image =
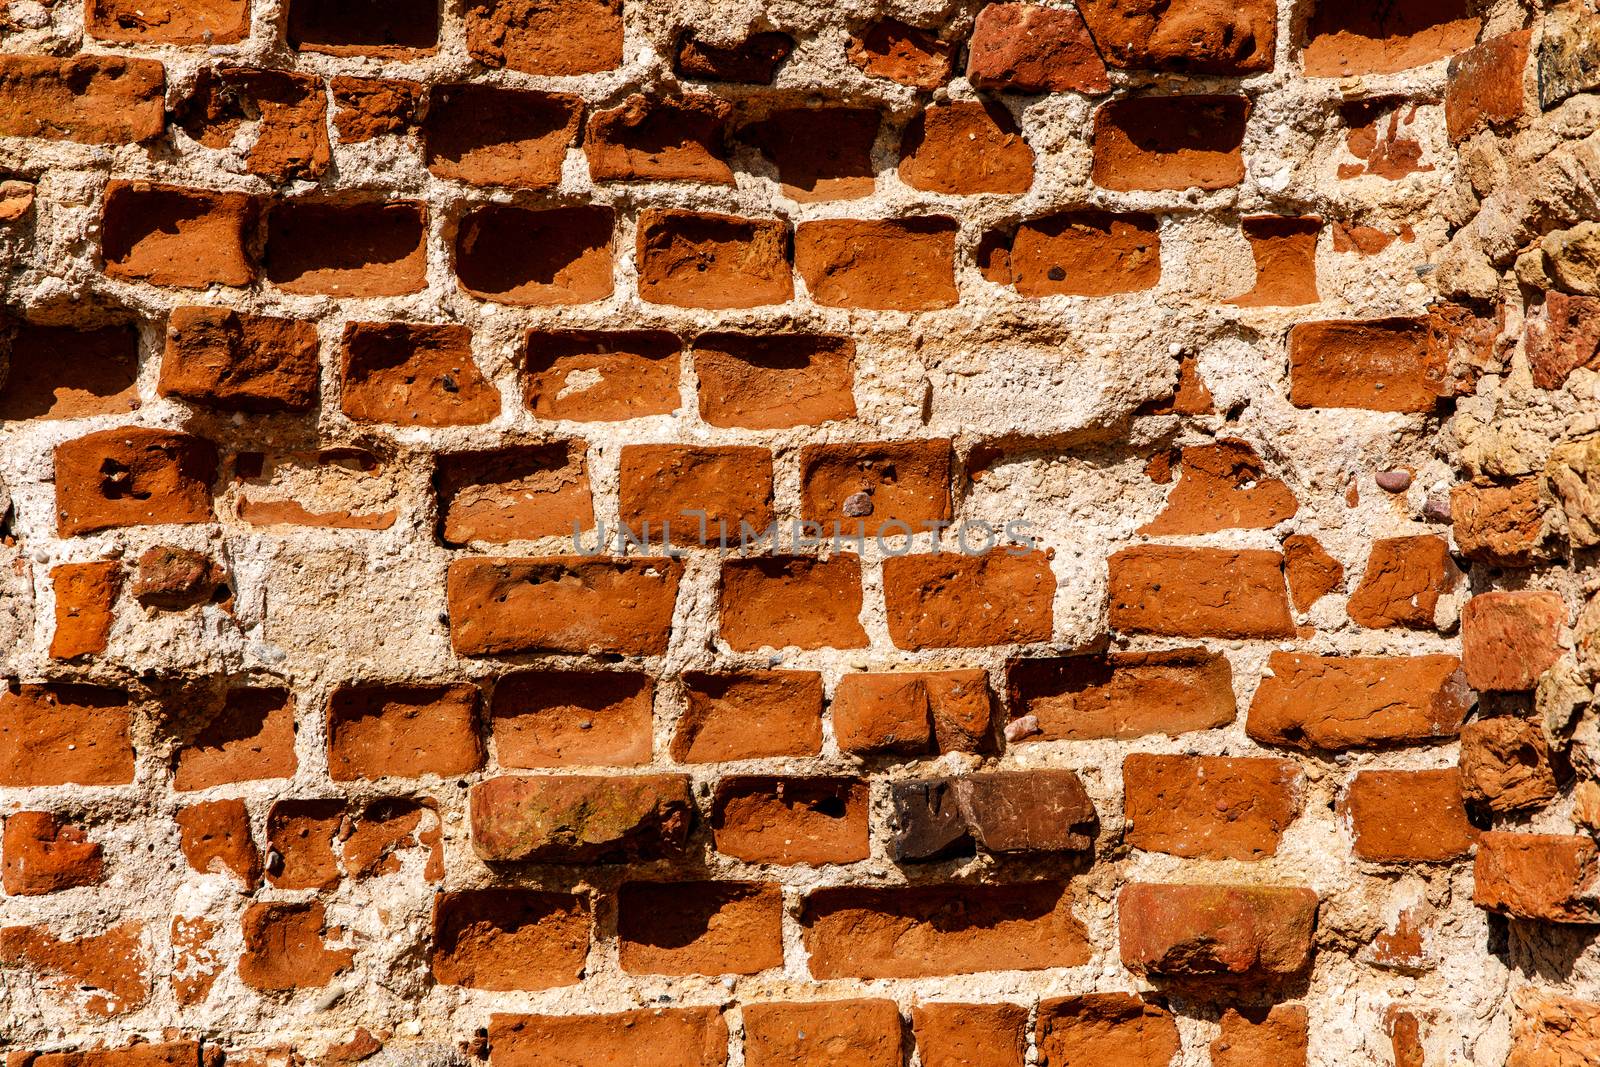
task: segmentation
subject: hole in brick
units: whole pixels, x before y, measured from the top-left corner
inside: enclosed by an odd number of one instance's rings
[[[288,42],[294,49],[341,54],[402,54],[406,52],[434,50],[439,40],[439,0],[290,0],[287,27]]]
[[[693,31],[684,31],[680,36],[675,50],[674,69],[680,77],[744,84],[771,85],[779,66],[794,51],[796,41],[788,34],[770,31],[751,34],[735,46],[722,46],[699,40]]]
[[[853,392],[854,342],[845,337],[800,334],[752,335],[720,333],[702,335],[694,342],[694,362],[699,384],[699,406],[702,418],[714,426],[773,429],[851,418],[857,413]]]
[[[540,189],[553,188],[560,184],[561,168],[568,149],[576,137],[581,120],[582,100],[574,95],[509,90],[487,85],[455,85],[436,88],[424,125],[427,165],[435,175],[479,185],[504,185]]]
[[[567,535],[592,528],[594,521],[582,442],[557,442],[549,444],[521,445],[485,451],[444,454],[438,457],[434,482],[439,500],[440,534],[446,544],[454,546],[476,541],[497,542]]]
[[[352,323],[345,328],[341,409],[354,420],[425,426],[473,425],[488,422],[500,413],[500,393],[484,376],[472,358],[470,329],[464,326],[390,322],[386,323]]]
[[[392,296],[415,292],[424,287],[426,269],[424,208],[420,203],[404,201],[384,202],[346,202],[287,200],[275,205],[270,214],[266,261],[266,276],[278,287],[291,293],[321,293],[351,297]]]
[[[1093,181],[1101,187],[1114,190],[1219,189],[1239,184],[1245,174],[1241,147],[1251,103],[1241,96],[1145,96],[1117,100],[1102,106],[1095,114],[1093,153]]]
[[[682,211],[650,209],[641,214],[638,227],[639,295],[650,302],[711,309],[752,307],[786,302],[793,295],[788,224],[779,219],[757,219]]]
[[[621,0],[470,0],[464,10],[468,49],[472,57],[490,66],[546,75],[579,75],[614,69],[622,63],[624,30]]]
[[[858,198],[870,195],[875,187],[872,148],[878,136],[882,116],[874,109],[838,108],[804,108],[776,111],[765,119],[741,128],[740,139],[755,146],[778,169],[781,188],[786,195],[800,202]]]
[[[611,245],[615,214],[611,208],[595,206],[564,207],[537,211],[496,205],[478,209],[462,219],[456,241],[455,268],[462,288],[476,296],[504,303],[529,306],[586,303],[608,297],[613,290]]]
[[[699,181],[732,185],[735,179],[726,159],[725,127],[732,105],[716,97],[701,93],[672,98],[653,98],[635,94],[620,107],[593,115],[588,126],[585,145],[591,176],[595,181],[668,180]]]
[[[152,185],[146,183],[113,182],[107,187],[101,235],[105,272],[112,277],[146,281],[155,285],[201,288],[216,283],[234,286],[249,285],[255,278],[255,266],[246,246],[246,235],[255,229],[258,208],[254,199],[244,194]]]
[[[1262,216],[1242,219],[1241,224],[1243,234],[1250,243],[1256,270],[1256,282],[1251,290],[1228,302],[1241,306],[1291,306],[1318,301],[1315,257],[1318,238],[1322,225],[1320,218]]]
[[[1307,42],[1302,53],[1305,74],[1315,77],[1337,77],[1356,74],[1389,73],[1429,63],[1474,46],[1482,19],[1472,14],[1472,0],[1391,0],[1385,3],[1341,3],[1336,0],[1318,0],[1306,28]]]
[[[668,331],[529,331],[526,340],[527,407],[542,418],[582,421],[612,421],[673,412],[679,406],[679,358],[683,341]]]
[[[0,420],[61,419],[124,412],[137,408],[138,336],[136,329],[127,325],[88,330],[20,323],[10,343],[9,358],[2,362],[6,369],[0,389]]]

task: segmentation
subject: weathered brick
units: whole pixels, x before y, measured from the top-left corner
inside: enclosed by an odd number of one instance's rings
[[[899,978],[971,973],[988,970],[1000,959],[1009,971],[1079,966],[1090,959],[1086,930],[1070,910],[1070,898],[1061,883],[1038,881],[1021,884],[819,889],[807,896],[799,918],[812,976],[819,978]]]
[[[1542,724],[1511,716],[1499,716],[1469,722],[1462,728],[1459,758],[1462,791],[1469,800],[1484,804],[1494,812],[1510,812],[1542,807],[1557,798],[1558,787],[1548,743]]]
[[[134,781],[134,751],[130,737],[129,697],[124,691],[96,686],[67,684],[13,685],[0,692],[0,786],[19,787],[66,785],[123,785]]]
[[[268,874],[268,883],[279,889],[334,889],[342,881],[343,871],[335,848],[337,836],[344,827],[347,813],[343,801],[331,799],[285,799],[275,802],[268,813],[266,824],[268,845],[280,860]]]
[[[0,967],[25,967],[37,974],[36,984],[57,990],[68,1003],[78,1003],[92,1017],[113,1017],[141,1007],[150,996],[150,963],[144,945],[144,929],[138,922],[124,922],[97,934],[74,938],[60,936],[46,925],[0,927]]]
[[[1080,9],[1108,66],[1126,69],[1170,70],[1201,74],[1243,75],[1273,69],[1278,10],[1275,0],[1246,0],[1237,4],[1222,4],[1212,0],[1185,0],[1165,5],[1147,5],[1134,0],[1084,0]]]
[[[1008,668],[1008,689],[1013,719],[1031,716],[1037,729],[1036,740],[1128,739],[1154,733],[1179,734],[1226,725],[1234,721],[1237,712],[1229,660],[1199,647],[1165,652],[1113,653],[1100,655],[1012,660]]]
[[[1274,652],[1251,704],[1247,721],[1248,736],[1262,743],[1305,749],[1365,748],[1390,744],[1434,742],[1456,736],[1472,703],[1459,662],[1454,656],[1436,655],[1409,657],[1346,657]]]
[[[746,1067],[785,1067],[792,1064],[825,1063],[838,1067],[898,1067],[903,1061],[903,1028],[899,1010],[892,1000],[873,999],[791,1003],[756,1003],[743,1007]]]
[[[1453,537],[1460,553],[1471,560],[1501,567],[1522,567],[1535,562],[1544,533],[1545,498],[1539,478],[1526,478],[1509,485],[1482,486],[1465,484],[1453,486],[1449,495]],[[1600,305],[1595,320],[1600,323]]]
[[[489,66],[545,75],[577,75],[606,71],[621,65],[623,56],[623,6],[620,0],[472,0],[464,6],[468,50],[473,57]]]
[[[7,1061],[14,1067],[201,1067],[204,1062],[201,1043],[194,1041],[173,1041],[151,1043],[139,1042],[113,1049],[94,1049],[85,1051],[40,1053],[16,1053],[13,1060]]]
[[[897,781],[892,785],[891,848],[897,861],[936,860],[954,854],[970,854],[975,847],[997,854],[1079,851],[1090,849],[1098,827],[1095,807],[1074,770],[1041,770],[984,772],[956,777]]]
[[[1169,495],[1164,510],[1138,532],[1149,535],[1201,534],[1236,528],[1270,528],[1293,516],[1299,508],[1293,493],[1281,479],[1269,478],[1258,454],[1246,441],[1225,437],[1212,445],[1186,447],[1182,450],[1177,483]]]
[[[1275,855],[1283,832],[1298,815],[1304,783],[1297,766],[1290,760],[1265,758],[1134,754],[1123,760],[1125,840],[1137,848],[1189,858],[1255,860]]]
[[[1199,980],[1215,990],[1231,983],[1268,984],[1294,979],[1310,968],[1318,896],[1307,888],[1210,885],[1163,885],[1135,882],[1125,886],[1118,898],[1120,949],[1123,964],[1139,976],[1172,981]]]
[[[450,563],[447,584],[452,643],[462,655],[491,655],[540,650],[575,653],[606,652],[627,655],[653,655],[665,651],[683,564],[678,560],[552,557],[523,559],[467,558]]]
[[[969,48],[966,75],[974,87],[1026,93],[1060,92],[1103,93],[1112,88],[1098,49],[1078,10],[1021,3],[995,3],[984,6],[976,20]]]
[[[826,306],[882,310],[923,311],[953,306],[959,299],[954,275],[955,221],[935,216],[875,221],[847,219],[820,220],[801,223],[795,233],[795,265],[813,301]]]
[[[1455,768],[1419,771],[1363,771],[1353,777],[1341,801],[1340,814],[1351,834],[1354,853],[1360,859],[1378,862],[1446,861],[1466,855],[1477,838],[1477,831],[1467,820],[1459,773]]]
[[[570,535],[595,527],[584,443],[571,440],[544,444],[512,445],[492,450],[438,454],[434,482],[439,504],[440,534],[447,545],[459,545],[475,542],[499,543]]]
[[[96,885],[101,880],[104,870],[103,850],[99,843],[91,841],[80,826],[64,821],[53,813],[40,811],[20,811],[5,818],[0,848],[4,892],[14,896],[43,895],[73,888]]]
[[[342,340],[341,365],[341,410],[353,421],[431,427],[483,424],[501,413],[500,391],[489,382],[472,357],[472,331],[465,326],[401,322],[358,322],[346,324]]]
[[[893,556],[883,562],[883,580],[890,636],[897,647],[908,649],[965,647],[1049,641],[1053,631],[1053,600],[1057,585],[1045,554],[1036,551],[1020,555],[996,550],[978,556],[947,552]]]
[[[637,226],[637,256],[640,296],[649,302],[710,309],[745,308],[787,302],[793,294],[788,225],[783,221],[650,208],[642,213]]]
[[[176,397],[208,407],[251,412],[306,411],[316,404],[320,377],[318,331],[314,323],[235,312],[231,309],[207,306],[187,306],[174,309],[169,318],[158,389],[162,396]]]
[[[682,851],[693,815],[687,776],[648,775],[644,776],[521,776],[492,778],[473,786],[469,794],[473,848],[484,860],[589,863],[662,858]]]
[[[842,752],[860,755],[919,755],[934,751],[986,752],[993,749],[993,702],[986,673],[978,669],[931,672],[898,672],[882,674],[848,674],[840,678],[831,708],[835,736]]]
[[[127,144],[148,141],[164,132],[164,67],[158,61],[117,56],[82,55],[71,58],[11,54],[0,57],[0,135],[77,141],[100,144]]]
[[[254,282],[257,272],[251,239],[260,212],[257,200],[246,194],[117,180],[107,184],[101,220],[101,250],[105,273],[110,277],[171,287],[202,288],[213,285],[246,286]]]
[[[138,333],[132,326],[108,326],[91,330],[18,322],[10,336],[9,366],[0,391],[0,420],[15,421],[30,419],[68,419],[93,415],[125,413],[138,407]],[[11,325],[0,317],[0,328]]]
[[[92,37],[123,43],[209,44],[214,45],[232,44],[243,40],[249,29],[250,13],[248,0],[90,0],[85,9],[85,28]]]
[[[579,131],[582,113],[582,99],[570,94],[519,91],[489,85],[465,84],[434,87],[423,128],[425,159],[430,172],[440,177],[483,186],[506,186],[535,189],[553,189],[560,184],[562,164]]]
[[[1323,220],[1315,217],[1253,216],[1241,220],[1241,231],[1249,242],[1256,270],[1256,279],[1252,289],[1228,302],[1242,307],[1282,307],[1316,303],[1319,299],[1316,270],[1316,251]]]
[[[249,687],[232,690],[207,714],[194,733],[185,739],[178,751],[173,783],[175,790],[191,791],[231,782],[293,777],[297,767],[295,748],[295,702],[287,689]]]
[[[728,1028],[719,1009],[714,1007],[644,1009],[608,1015],[490,1015],[488,1032],[492,1067],[630,1067],[645,1061],[669,1067],[724,1067],[727,1061]]]
[[[1023,1067],[1027,1048],[1028,1008],[1010,1003],[960,1003],[939,1001],[916,1004],[912,1010],[912,1026],[923,1067]]]
[[[728,560],[723,564],[718,603],[720,636],[734,651],[753,651],[764,647],[813,649],[865,647],[869,641],[860,620],[863,598],[859,558],[840,553],[825,559],[807,556],[767,556]]]
[[[1290,399],[1296,407],[1353,408],[1387,412],[1429,413],[1448,392],[1444,355],[1428,343],[1427,320],[1408,318],[1385,319],[1309,322],[1297,325],[1290,331]]]
[[[618,900],[618,931],[620,962],[624,971],[636,974],[752,974],[783,965],[782,931],[783,895],[780,885],[748,882],[632,882],[621,885]]]
[[[1241,147],[1250,110],[1249,99],[1238,96],[1146,96],[1122,98],[1104,105],[1095,112],[1093,142],[1093,180],[1097,185],[1110,190],[1219,189],[1239,184],[1245,175]]]
[[[1524,29],[1488,40],[1451,58],[1444,104],[1447,127],[1452,140],[1460,141],[1483,127],[1497,127],[1515,122],[1524,114],[1525,80],[1533,31]]]
[[[1480,908],[1516,918],[1548,922],[1593,924],[1600,921],[1596,878],[1600,876],[1600,855],[1592,838],[1584,835],[1541,834],[1492,831],[1480,835],[1474,869],[1474,903]]]
[[[540,990],[576,984],[583,974],[590,945],[591,916],[588,899],[585,895],[520,889],[487,889],[437,894],[433,909],[433,942],[429,965],[435,982],[486,990]]]
[[[1175,547],[1148,545],[1122,549],[1108,559],[1110,623],[1115,631],[1191,637],[1260,638],[1294,637],[1296,630],[1289,610],[1282,555],[1273,551]]]
[[[694,370],[699,381],[700,417],[713,426],[755,429],[779,429],[854,417],[857,411],[853,393],[855,344],[850,338],[828,335],[790,334],[760,335],[703,333],[693,343]]]
[[[260,990],[286,990],[324,987],[350,967],[355,950],[329,948],[326,939],[332,936],[326,925],[326,912],[322,901],[289,904],[255,903],[246,910],[243,920],[244,953],[239,958],[238,975],[247,985]]]
[[[249,814],[244,801],[235,799],[198,803],[183,809],[175,816],[180,835],[180,848],[190,868],[198,872],[232,874],[248,890],[254,891],[261,881],[263,863],[251,830]]]
[[[1372,546],[1361,581],[1350,597],[1347,610],[1352,621],[1367,628],[1403,627],[1410,629],[1433,629],[1439,599],[1455,590],[1463,575],[1451,558],[1445,538],[1434,536],[1417,536],[1375,540]]]
[[[999,234],[984,273],[989,280],[1013,286],[1021,296],[1036,298],[1058,295],[1081,296],[1107,296],[1153,289],[1161,278],[1161,243],[1157,218],[1153,215],[1091,211],[1070,211],[1023,221],[1007,245]]]
[[[1210,1047],[1212,1067],[1254,1067],[1261,1064],[1272,1064],[1284,1067],[1306,1067],[1309,1024],[1307,1008],[1301,1004],[1277,1004],[1265,1009],[1258,1007],[1227,1008],[1220,1019],[1221,1031]]]
[[[448,776],[469,773],[481,766],[485,754],[476,728],[480,693],[475,685],[356,684],[340,687],[331,696],[327,715],[329,776],[337,781],[393,777]]]
[[[783,756],[813,756],[821,751],[823,694],[821,676],[815,672],[775,670],[740,673],[684,672],[686,703],[671,744],[672,757],[680,762],[699,763]]]
[[[644,673],[616,671],[558,671],[537,669],[512,673],[496,681],[489,708],[498,765],[509,768],[535,768],[576,765],[635,765],[649,762],[652,749],[652,706],[654,687],[652,679]]]
[[[63,537],[123,526],[202,523],[212,521],[211,488],[217,472],[217,453],[211,442],[187,434],[140,428],[104,430],[56,446],[55,467],[57,527]]]
[[[668,331],[548,331],[533,329],[526,334],[526,407],[542,418],[581,421],[615,421],[673,412],[681,402],[678,391],[680,338]]]
[[[596,181],[691,181],[734,185],[734,173],[726,161],[725,126],[733,108],[726,100],[707,94],[689,94],[673,97],[651,97],[635,93],[616,108],[595,113],[588,121],[584,143],[591,178]]]
[[[1530,990],[1515,997],[1516,1010],[1513,1016],[1511,1049],[1505,1067],[1578,1067],[1593,1060],[1600,1051],[1600,1004],[1570,998],[1549,996]]]
[[[986,193],[1018,194],[1026,192],[1033,183],[1034,156],[1009,111],[998,103],[955,102],[928,108],[910,121],[901,141],[899,175],[904,184],[923,191],[963,195]]]
[[[1567,610],[1561,594],[1550,591],[1494,591],[1472,597],[1461,610],[1462,665],[1468,682],[1476,690],[1488,692],[1513,692],[1533,689],[1541,676],[1559,657]]]
[[[866,782],[855,778],[799,776],[731,776],[720,779],[714,796],[710,821],[717,851],[746,862],[781,864],[843,864],[865,859],[869,857],[868,790]]]
[[[378,297],[403,295],[421,290],[426,285],[426,248],[427,208],[419,202],[396,199],[390,201],[296,198],[276,202],[269,213],[264,269],[267,279],[284,292],[342,297]]]
[[[877,20],[851,39],[847,54],[852,63],[870,76],[882,78],[915,88],[933,90],[944,84],[952,74],[955,45],[941,40],[932,32],[890,17]]]
[[[390,3],[354,7],[339,0],[289,0],[286,30],[287,41],[293,49],[341,55],[369,55],[404,58],[435,51],[438,45],[440,12],[437,0],[396,0]]]
[[[707,81],[757,85],[771,85],[777,70],[796,47],[796,40],[786,33],[771,31],[750,33],[742,40],[732,45],[722,45],[702,40],[691,30],[680,35],[674,53],[674,71],[681,76]]]
[[[361,78],[342,76],[331,78],[330,84],[337,109],[334,116],[334,125],[341,143],[356,143],[380,137],[402,135],[416,127],[422,101],[422,85],[418,82],[396,79]]]
[[[1285,539],[1283,543],[1286,576],[1295,608],[1301,612],[1307,611],[1323,597],[1339,589],[1343,583],[1345,571],[1343,565],[1328,553],[1317,539],[1309,535],[1295,534]]]
[[[71,659],[105,652],[114,618],[113,608],[122,584],[122,565],[116,561],[99,561],[86,563],[62,564],[51,568],[50,574],[55,600],[55,628],[50,647],[51,658]]]
[[[244,161],[250,171],[271,181],[314,180],[326,172],[332,159],[327,129],[326,89],[318,77],[282,71],[229,66],[202,67],[187,95],[174,107],[174,120],[192,139],[211,149],[228,149],[243,130],[252,128],[254,136]]]
[[[772,453],[766,448],[746,446],[629,445],[622,447],[619,474],[619,520],[641,539],[663,541],[669,528],[673,544],[716,544],[721,540],[737,543],[741,523],[755,530],[765,530],[774,522]]]
[[[874,108],[810,107],[774,111],[762,119],[739,128],[738,139],[753,146],[777,169],[779,186],[785,196],[800,203],[855,199],[871,195],[876,186],[873,152],[883,119],[879,111]]]
[[[1131,993],[1096,993],[1040,1001],[1036,1026],[1036,1041],[1042,1065],[1093,1063],[1139,1065],[1169,1064],[1181,1049],[1175,1018],[1168,1009]]]
[[[462,289],[474,297],[516,306],[546,306],[587,303],[609,297],[613,290],[613,232],[616,215],[611,207],[588,205],[531,210],[504,205],[490,205],[473,210],[462,218],[456,234],[453,266]]]
[[[801,509],[804,520],[821,524],[825,535],[883,537],[926,530],[927,524],[951,519],[951,443],[948,438],[917,441],[808,446],[801,451]]]
[[[1323,0],[1317,4],[1306,27],[1306,42],[1301,56],[1306,74],[1312,77],[1341,77],[1353,75],[1390,73],[1429,63],[1471,47],[1479,32],[1482,17],[1472,13],[1467,0],[1410,0],[1380,7],[1362,6],[1348,7]]]

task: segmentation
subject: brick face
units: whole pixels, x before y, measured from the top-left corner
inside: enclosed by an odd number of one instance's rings
[[[248,1067],[453,1062],[509,1067],[1277,1065],[1600,1062],[1600,1016],[1583,929],[1599,921],[1600,760],[1595,753],[1600,456],[1591,415],[1600,356],[1594,4],[1489,0],[1036,0],[899,6],[607,0],[19,0],[0,9],[0,611],[0,1039],[11,1067]]]

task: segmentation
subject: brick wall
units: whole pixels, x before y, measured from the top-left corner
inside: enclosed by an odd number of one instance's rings
[[[9,1067],[287,1067],[292,1064],[973,1067],[1336,1065],[1568,1067],[1600,1060],[1600,760],[1593,557],[1600,535],[1600,17],[1592,5],[1463,0],[747,3],[743,0],[16,0],[0,6],[0,512],[0,1043]]]

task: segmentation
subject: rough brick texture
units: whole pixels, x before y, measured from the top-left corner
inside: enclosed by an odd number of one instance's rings
[[[0,4],[0,1041],[7,1067],[1089,1067],[1573,1067],[1600,1062],[1600,581],[1600,17],[1593,0],[860,0],[15,0]]]

